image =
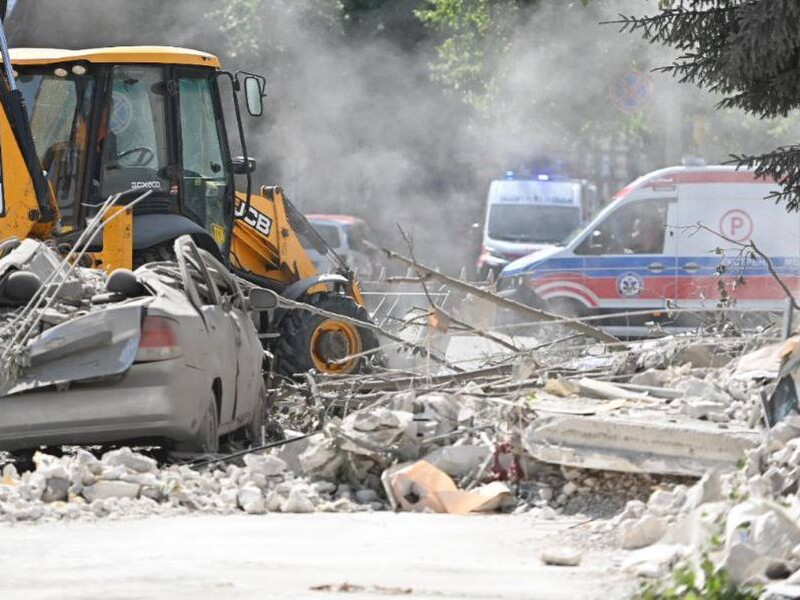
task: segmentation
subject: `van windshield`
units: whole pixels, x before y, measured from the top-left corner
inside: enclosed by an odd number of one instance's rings
[[[524,204],[495,204],[490,209],[488,224],[488,237],[495,240],[504,241],[538,243],[557,243],[562,241],[566,236],[580,225],[581,215],[580,208],[572,206],[551,206]]]

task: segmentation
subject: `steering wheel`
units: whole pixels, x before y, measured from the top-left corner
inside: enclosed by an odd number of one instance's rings
[[[144,146],[136,146],[138,147],[131,148],[120,153],[116,157],[117,162],[129,156],[137,155],[137,157],[133,164],[128,166],[137,167],[141,167],[150,163],[155,156],[155,151],[151,148]]]

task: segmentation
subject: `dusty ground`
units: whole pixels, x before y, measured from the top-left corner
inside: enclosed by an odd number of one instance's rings
[[[311,587],[348,583],[365,588],[346,597],[382,598],[397,590],[379,590],[374,587],[412,589],[412,597],[526,599],[627,598],[635,588],[635,582],[618,571],[609,552],[588,551],[579,568],[547,567],[538,559],[542,549],[576,537],[575,520],[537,521],[525,516],[456,516],[417,514],[365,513],[357,514],[271,514],[264,516],[193,516],[122,521],[77,522],[0,527],[0,596],[5,600],[96,600],[141,600],[173,598],[287,599],[337,597],[332,591],[313,591]]]

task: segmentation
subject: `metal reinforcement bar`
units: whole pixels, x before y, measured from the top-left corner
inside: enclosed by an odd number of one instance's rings
[[[489,301],[500,307],[505,308],[541,321],[556,321],[565,327],[603,343],[623,347],[623,342],[617,338],[581,321],[569,319],[527,306],[521,303],[498,295],[470,284],[448,276],[422,265],[411,259],[384,248],[383,251],[389,259],[400,262],[414,269],[427,278],[434,279],[450,287]]]

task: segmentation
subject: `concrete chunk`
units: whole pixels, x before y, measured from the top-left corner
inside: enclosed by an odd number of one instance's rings
[[[121,481],[107,481],[103,480],[85,488],[82,493],[84,497],[88,502],[92,502],[96,500],[112,498],[136,498],[139,494],[140,487],[138,484]]]
[[[558,566],[577,566],[581,563],[583,556],[580,551],[572,548],[564,547],[556,547],[544,551],[541,555],[541,559],[544,564]]]
[[[622,523],[619,528],[620,546],[624,549],[639,549],[652,545],[661,539],[667,531],[667,524],[664,519],[651,515],[646,515],[636,521],[627,521]]]
[[[523,435],[523,445],[530,455],[543,462],[575,467],[615,471],[695,476],[699,477],[712,468],[722,472],[735,470],[737,462],[746,452],[758,444],[758,433],[751,430],[730,428],[722,430],[710,423],[689,421],[676,423],[665,421],[663,416],[644,416],[636,418],[618,418],[599,415],[595,416],[563,416],[543,418],[531,425]]]

